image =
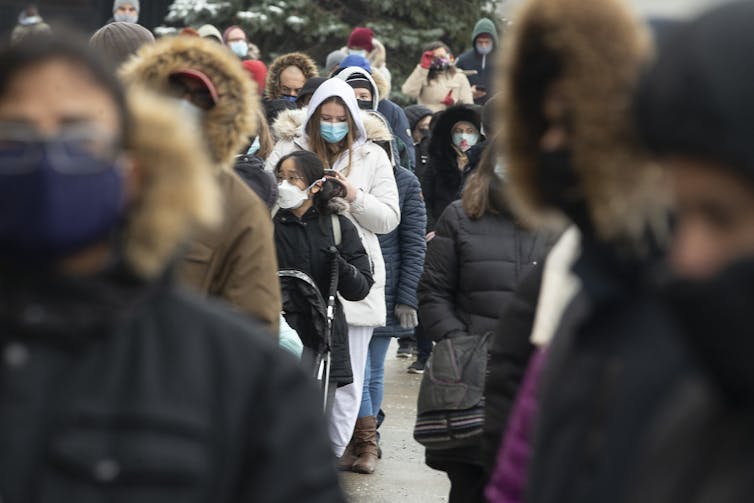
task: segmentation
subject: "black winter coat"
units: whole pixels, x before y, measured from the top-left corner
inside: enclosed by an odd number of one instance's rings
[[[477,130],[481,130],[481,117],[477,111],[465,105],[460,105],[449,108],[440,114],[434,127],[429,144],[429,161],[423,174],[422,185],[427,208],[428,224],[428,231],[434,230],[438,219],[445,209],[454,201],[460,198],[463,185],[464,177],[458,165],[458,153],[453,146],[451,131],[454,125],[462,120],[476,125]],[[485,141],[483,135],[479,141]]]
[[[487,94],[481,98],[474,101],[479,105],[484,105],[488,99],[492,97],[495,93],[494,88],[494,77],[496,74],[496,66],[495,62],[498,56],[495,51],[487,55],[481,55],[473,48],[460,55],[456,62],[456,67],[463,70],[476,71],[476,74],[467,76],[471,86],[481,86],[485,87]]]
[[[388,99],[381,99],[378,104],[377,111],[385,117],[394,135],[399,138],[405,146],[407,150],[408,157],[412,162],[415,157],[415,153],[413,141],[410,132],[410,126],[405,113],[400,106]]]
[[[464,212],[461,201],[456,201],[447,208],[438,222],[435,238],[429,242],[424,271],[419,288],[420,313],[426,335],[436,341],[449,336],[480,335],[494,330],[507,305],[511,300],[519,282],[532,268],[542,261],[549,248],[549,242],[544,235],[522,229],[513,222],[511,216],[488,214],[477,220],[471,220]]]
[[[223,306],[177,291],[164,281],[144,284],[122,273],[110,273],[88,281],[4,276],[0,289],[0,324],[4,357],[0,382],[0,492],[5,503],[101,502],[248,502],[345,501],[339,490],[321,409],[321,398],[310,377],[259,328]]]
[[[395,171],[395,178],[398,189],[401,214],[401,222],[395,230],[387,234],[378,236],[386,267],[386,284],[385,291],[387,314],[387,326],[375,328],[374,336],[386,336],[399,337],[413,335],[413,329],[402,329],[394,312],[395,304],[402,304],[418,309],[417,288],[423,270],[426,247],[425,235],[426,223],[426,212],[420,185],[416,176],[405,168],[399,167]]]
[[[332,218],[328,215],[321,215],[313,206],[300,219],[288,210],[281,210],[274,216],[275,240],[279,268],[300,270],[310,276],[318,287],[323,298],[327,300],[330,283],[330,264],[328,250],[335,245],[332,227]],[[368,294],[373,283],[370,260],[364,248],[354,225],[347,217],[338,214],[341,228],[341,243],[337,248],[339,252],[339,269],[338,292],[345,300],[356,301],[364,299]],[[336,298],[336,304],[332,346],[331,379],[342,386],[353,381],[348,344],[348,329],[341,303]],[[287,323],[298,332],[306,347],[310,337],[317,337],[317,334],[308,334],[307,330],[312,327],[312,322],[299,315],[290,316],[285,314]]]
[[[537,265],[521,281],[498,324],[489,343],[488,353],[487,374],[484,393],[485,399],[484,435],[482,443],[482,462],[487,474],[491,474],[495,467],[503,436],[508,420],[534,348],[530,341],[537,307],[543,273],[543,265]]]
[[[582,244],[582,253],[573,268],[583,288],[570,305],[550,346],[547,365],[541,379],[541,399],[528,482],[528,503],[596,503],[625,501],[637,468],[642,462],[639,449],[646,441],[650,427],[669,394],[691,370],[691,359],[677,336],[677,328],[670,315],[648,284],[650,274],[646,264],[616,259],[616,253],[594,241],[584,240]]]

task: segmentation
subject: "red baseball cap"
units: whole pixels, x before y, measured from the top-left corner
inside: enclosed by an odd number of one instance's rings
[[[208,90],[213,100],[216,104],[219,98],[216,88],[208,76],[199,70],[188,68],[176,70],[169,75],[172,76],[186,76],[200,81]]]

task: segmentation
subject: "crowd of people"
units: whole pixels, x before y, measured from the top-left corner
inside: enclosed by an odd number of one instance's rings
[[[45,22],[36,7],[25,8],[0,55],[0,325],[3,329],[0,390],[0,501],[345,501],[336,471],[373,474],[382,459],[379,428],[390,416],[383,406],[385,363],[391,340],[398,339],[396,357],[414,359],[406,371],[422,375],[413,436],[425,449],[425,463],[450,479],[449,503],[646,502],[742,502],[754,496],[752,426],[754,389],[749,334],[754,252],[754,153],[750,140],[754,2],[737,0],[689,20],[660,23],[639,18],[622,0],[526,0],[504,34],[495,20],[481,17],[469,30],[469,46],[457,58],[445,40],[426,41],[400,91],[415,102],[404,108],[392,100],[396,74],[388,70],[387,49],[369,27],[357,26],[320,68],[305,50],[266,59],[242,27],[189,26],[161,39],[139,24],[139,0],[115,0],[112,19],[88,36]]]

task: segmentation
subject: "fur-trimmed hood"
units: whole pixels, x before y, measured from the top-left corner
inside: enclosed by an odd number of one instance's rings
[[[444,161],[447,159],[455,158],[457,155],[452,143],[452,129],[455,124],[463,121],[471,123],[476,127],[480,134],[479,142],[484,141],[485,138],[481,135],[481,114],[479,108],[474,108],[468,105],[455,105],[438,114],[436,121],[432,130],[432,134],[429,145],[429,154],[435,160],[433,163],[436,171],[441,171],[445,168],[457,171],[455,164]]]
[[[205,139],[213,161],[223,169],[231,170],[235,155],[248,142],[248,138],[256,134],[258,100],[254,91],[255,85],[244,71],[239,59],[224,47],[212,41],[194,37],[179,36],[163,39],[154,44],[145,45],[119,72],[126,83],[143,85],[158,92],[167,93],[169,89],[169,76],[177,70],[190,68],[199,70],[208,76],[218,92],[219,99],[215,107],[203,114],[202,123]]]
[[[126,262],[135,273],[144,278],[154,278],[163,271],[196,227],[206,227],[220,222],[222,211],[217,183],[209,167],[211,162],[202,146],[201,133],[187,114],[177,103],[139,88],[129,90],[128,106],[133,126],[125,143],[136,165],[141,183],[141,189],[129,209],[124,241]]]
[[[561,229],[566,220],[559,208],[552,207],[543,194],[540,181],[545,174],[540,173],[540,141],[545,129],[541,106],[549,82],[558,81],[566,103],[573,167],[594,228],[601,239],[620,240],[636,238],[646,231],[649,218],[659,214],[656,195],[657,175],[637,145],[631,121],[631,99],[641,68],[651,54],[650,38],[639,21],[620,0],[529,0],[521,9],[503,51],[503,80],[498,87],[504,91],[498,110],[504,118],[504,151],[506,155],[511,200],[518,215],[531,225],[553,224]]]
[[[269,67],[266,79],[265,90],[265,97],[268,99],[276,99],[281,97],[281,90],[280,75],[284,69],[290,66],[296,66],[302,71],[306,80],[319,76],[319,72],[315,63],[307,54],[296,52],[282,55],[276,58]]]

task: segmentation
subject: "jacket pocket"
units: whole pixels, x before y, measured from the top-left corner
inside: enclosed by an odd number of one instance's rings
[[[85,426],[74,426],[60,432],[52,439],[49,452],[50,476],[45,478],[41,488],[43,501],[91,501],[93,495],[99,495],[95,501],[116,501],[120,499],[148,502],[173,500],[183,502],[200,501],[202,489],[207,487],[207,477],[210,468],[208,447],[202,436],[188,434],[179,424],[172,428],[166,424],[156,427],[129,424],[100,426],[89,424]]]

